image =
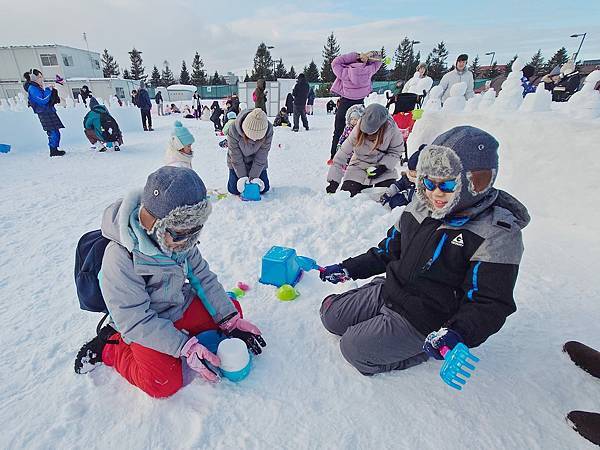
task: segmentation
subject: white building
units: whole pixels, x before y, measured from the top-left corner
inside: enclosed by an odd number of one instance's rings
[[[65,86],[69,95],[75,99],[82,85],[87,85],[95,96],[105,99],[116,94],[120,98],[129,99],[131,91],[139,85],[137,81],[114,78],[103,78],[103,72],[101,66],[99,53],[56,44],[50,45],[0,47],[0,98],[13,98],[20,93],[24,93],[22,85],[24,81],[23,74],[32,69],[36,68],[42,71],[47,82],[51,83],[57,75],[66,80]]]

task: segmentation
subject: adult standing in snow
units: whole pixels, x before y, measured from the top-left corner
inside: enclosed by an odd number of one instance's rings
[[[431,88],[433,84],[433,80],[427,74],[427,65],[424,63],[420,63],[417,67],[415,73],[412,78],[407,81],[402,90],[403,93],[412,93],[417,95],[422,98],[427,94]]]
[[[327,193],[335,193],[341,182],[341,190],[348,191],[352,197],[370,186],[389,187],[398,177],[396,166],[400,161],[404,148],[402,135],[386,108],[379,104],[373,104],[367,107],[364,114],[335,155],[327,176],[328,185],[326,189]]]
[[[293,132],[299,132],[299,118],[301,118],[304,127],[308,132],[309,128],[306,112],[306,106],[310,88],[305,76],[304,73],[300,73],[297,78],[297,82],[293,89],[292,94],[294,98],[293,119]]]
[[[28,103],[38,117],[43,129],[48,134],[48,144],[51,157],[64,155],[65,151],[59,150],[60,140],[61,136],[59,130],[64,127],[56,112],[54,105],[60,101],[56,90],[45,86],[42,72],[34,68],[31,72],[24,73],[25,82],[23,87],[28,94]]]
[[[137,92],[136,99],[135,103],[140,110],[141,113],[142,123],[144,131],[153,131],[152,125],[152,121],[151,112],[152,104],[148,92],[145,87],[145,82],[140,80],[140,86]]]
[[[223,110],[220,106],[218,101],[214,100],[212,104],[210,110],[211,108],[211,113],[210,120],[213,122],[214,126],[214,131],[218,133],[220,133],[222,130],[221,115],[223,114]]]
[[[307,114],[309,115],[313,115],[314,104],[315,98],[315,92],[313,87],[310,87],[307,100]]]
[[[102,363],[113,368],[129,382],[152,397],[161,398],[171,396],[183,386],[182,358],[186,359],[188,366],[207,381],[216,382],[219,378],[206,362],[218,367],[221,360],[201,344],[196,336],[203,331],[219,330],[228,336],[242,339],[253,353],[260,354],[265,343],[258,328],[243,318],[240,305],[231,300],[201,254],[197,245],[199,236],[211,212],[211,207],[204,183],[192,169],[166,166],[149,175],[144,190],[135,190],[105,209],[101,227],[102,235],[109,241],[102,258],[101,292],[112,322],[100,329],[98,335],[82,347],[77,355],[74,367],[76,373],[86,373]]]
[[[468,55],[464,54],[460,54],[457,59],[454,68],[445,74],[442,78],[439,85],[443,93],[441,99],[443,103],[450,95],[450,90],[453,85],[460,82],[464,82],[468,85],[465,93],[465,97],[467,100],[474,96],[474,80],[472,72],[467,69]]]
[[[379,245],[358,256],[324,268],[321,274],[322,280],[335,283],[349,279],[366,279],[385,273],[385,278],[378,277],[357,289],[324,298],[320,311],[322,323],[329,332],[341,336],[340,347],[343,357],[361,373],[367,375],[408,368],[426,361],[430,357],[441,360],[444,347],[452,349],[460,342],[470,348],[477,347],[500,330],[509,315],[516,311],[513,294],[523,250],[521,230],[531,221],[527,209],[514,197],[493,187],[498,169],[498,143],[494,137],[482,130],[468,126],[460,126],[443,133],[421,151],[417,165],[416,195]]]
[[[157,105],[157,109],[158,113],[159,116],[163,116],[164,114],[163,108],[164,102],[161,91],[157,91],[155,95],[155,101]]]
[[[339,140],[345,126],[345,119],[346,113],[349,107],[356,104],[364,104],[364,98],[372,92],[371,78],[378,71],[382,64],[381,59],[378,52],[372,51],[371,52],[361,53],[354,52],[338,56],[332,61],[331,66],[336,78],[331,88],[331,92],[340,96],[339,103],[336,111],[333,136],[330,151],[330,158],[327,165],[332,165]]]
[[[266,113],[260,108],[243,110],[228,131],[227,140],[228,147],[227,160],[229,171],[228,190],[231,194],[239,195],[244,191],[246,183],[254,183],[259,185],[261,194],[267,192],[270,186],[267,174],[268,162],[268,156],[271,146],[273,134],[273,126],[268,120]]]
[[[231,97],[231,111],[235,112],[236,113],[236,117],[240,112],[240,101],[238,96],[235,92]]]
[[[286,99],[286,109],[288,114],[293,114],[294,108],[294,98],[292,93],[291,92],[287,94]]]
[[[265,79],[260,79],[257,81],[257,85],[253,93],[253,99],[255,103],[255,108],[261,108],[266,114],[266,104],[267,98],[266,83]]]

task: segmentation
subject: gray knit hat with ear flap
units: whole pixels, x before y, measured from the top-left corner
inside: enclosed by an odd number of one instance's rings
[[[498,169],[498,151],[499,143],[492,135],[480,129],[470,126],[457,126],[438,136],[431,145],[424,148],[420,153],[417,168],[417,194],[420,200],[429,205],[422,180],[426,177],[445,179],[456,179],[457,183],[454,198],[442,209],[438,210],[431,207],[432,217],[439,219],[462,212],[475,205],[493,191],[493,184],[496,178]]]

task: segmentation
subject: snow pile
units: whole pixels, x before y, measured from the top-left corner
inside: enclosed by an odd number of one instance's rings
[[[600,92],[594,89],[596,85],[600,80],[600,70],[595,70],[586,77],[584,84],[581,90],[573,95],[568,102],[570,112],[574,118],[583,119],[590,119],[600,117]]]
[[[433,360],[408,370],[366,378],[346,363],[339,352],[339,339],[324,330],[319,319],[320,301],[328,294],[355,286],[323,284],[313,270],[297,286],[302,295],[295,302],[278,302],[274,287],[258,284],[261,256],[273,245],[289,246],[323,264],[335,263],[378,244],[401,211],[389,212],[363,194],[351,199],[346,192],[328,195],[324,192],[333,118],[317,107],[308,132],[276,128],[268,162],[272,189],[260,202],[247,203],[231,197],[217,201],[201,237],[201,251],[228,290],[241,280],[253,287],[241,301],[245,314],[262,329],[268,348],[254,360],[249,378],[235,384],[225,380],[215,387],[194,376],[180,392],[165,400],[153,400],[130,385],[110,368],[101,367],[86,376],[73,374],[73,358],[83,342],[93,336],[99,315],[79,310],[72,278],[74,246],[82,233],[99,227],[103,209],[130,189],[142,186],[148,174],[160,165],[174,117],[155,117],[155,133],[127,132],[122,152],[92,153],[87,144],[73,145],[65,157],[49,159],[44,141],[29,152],[14,151],[0,157],[2,183],[0,234],[0,287],[3,354],[0,363],[2,393],[0,448],[261,448],[303,449],[308,448],[585,448],[585,442],[564,423],[564,414],[573,409],[598,411],[599,383],[577,368],[561,352],[562,342],[574,338],[600,348],[597,275],[600,268],[600,243],[597,237],[600,209],[592,207],[600,161],[596,156],[600,133],[597,120],[576,121],[558,112],[490,116],[479,112],[448,114],[427,112],[417,123],[408,143],[413,152],[419,141],[459,124],[476,125],[494,134],[501,143],[498,188],[505,188],[528,206],[534,221],[524,230],[525,252],[514,297],[519,309],[500,332],[472,352],[482,359],[463,393],[451,390],[439,378],[440,363]],[[227,180],[226,153],[219,148],[210,123],[191,120],[183,122],[195,136],[193,165],[209,188],[224,190]],[[20,130],[22,122],[13,122],[19,140],[28,139],[29,129]],[[38,120],[27,110],[32,123]]]
[[[453,112],[459,112],[465,109],[466,102],[465,95],[467,86],[466,82],[460,82],[451,86],[450,91],[450,96],[447,98],[442,107],[442,112],[446,113]]]
[[[540,83],[536,89],[535,93],[530,93],[526,95],[521,106],[520,106],[519,110],[523,112],[539,112],[550,111],[552,106],[552,93],[544,88],[543,83]]]
[[[508,112],[517,110],[523,101],[523,89],[521,81],[522,76],[522,70],[525,64],[521,58],[517,58],[512,65],[512,69],[507,78],[502,84],[502,88],[497,98],[493,107],[494,110],[500,112]]]

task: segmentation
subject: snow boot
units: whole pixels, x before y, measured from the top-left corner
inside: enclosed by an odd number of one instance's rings
[[[58,156],[62,156],[65,155],[66,152],[58,149],[57,147],[51,147],[50,150],[50,157]]]
[[[579,411],[571,411],[567,416],[567,421],[573,429],[579,433],[582,437],[595,444],[600,446],[600,414],[591,412]]]
[[[563,345],[563,351],[567,353],[572,361],[579,367],[593,376],[600,379],[600,352],[581,343],[574,341],[569,341]]]
[[[116,152],[120,151],[120,146],[116,144],[114,146],[114,151]]]
[[[103,146],[97,151],[100,152],[106,152],[107,150],[108,149],[104,146]]]
[[[293,132],[299,132],[299,129],[297,128],[293,128]]]
[[[150,128],[149,126],[148,131],[154,131],[154,130],[151,126]]]
[[[116,330],[108,324],[100,329],[96,337],[82,346],[77,355],[74,365],[75,372],[79,374],[90,372],[98,365],[102,363],[102,354],[104,347],[108,344],[114,344],[118,342],[109,340],[111,336],[115,334]]]

